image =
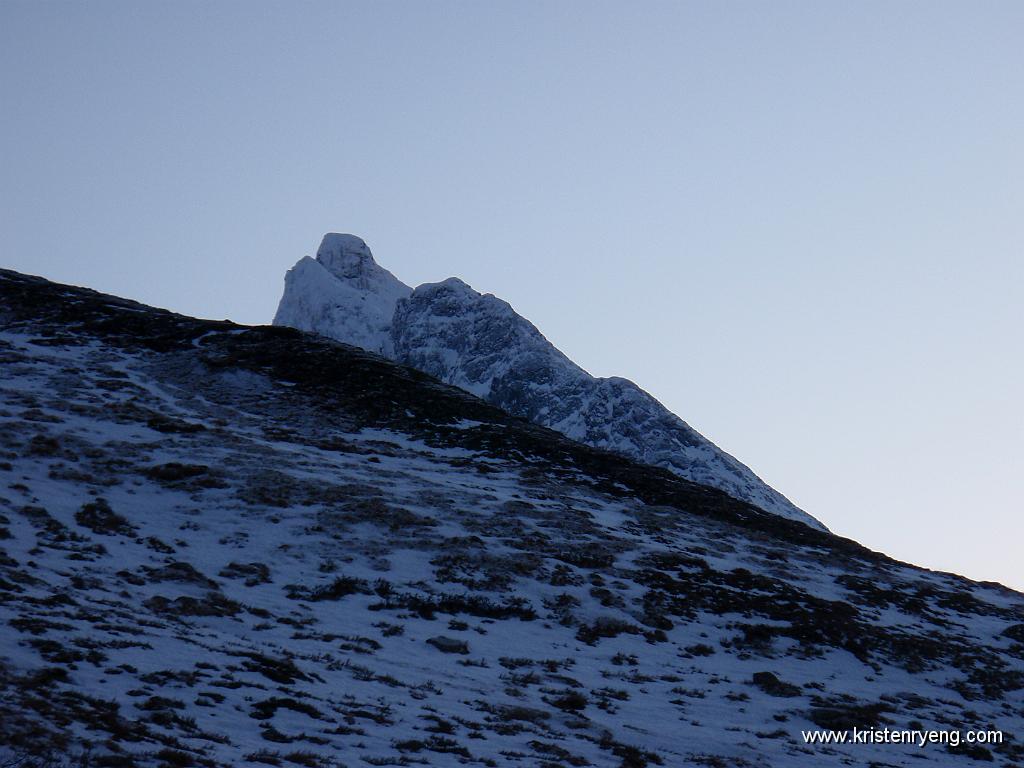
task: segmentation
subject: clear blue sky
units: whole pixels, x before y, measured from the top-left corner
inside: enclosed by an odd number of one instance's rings
[[[257,323],[271,320],[287,269],[329,230],[361,234],[383,264],[411,285],[455,276],[506,299],[592,374],[630,377],[833,529],[901,559],[1024,588],[1020,549],[1024,534],[1024,141],[1024,2],[363,2],[0,2],[0,240],[3,265],[203,316]]]

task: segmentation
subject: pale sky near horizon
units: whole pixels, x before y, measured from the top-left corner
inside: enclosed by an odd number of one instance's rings
[[[206,317],[269,323],[281,292],[283,273],[331,230],[364,236],[379,262],[411,286],[455,275],[508,301],[591,374],[631,378],[831,529],[902,560],[1024,589],[1020,544],[1024,533],[1024,143],[1024,4],[1017,2],[365,2],[0,2],[0,265]]]

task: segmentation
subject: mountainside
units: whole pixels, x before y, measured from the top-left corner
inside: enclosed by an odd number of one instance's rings
[[[720,491],[567,439],[416,371],[359,349],[289,329],[197,320],[101,294],[0,270],[0,766],[432,765],[529,766],[946,766],[988,761],[1006,767],[1024,762],[1024,594],[902,564],[839,537],[763,511]],[[1004,741],[982,745],[806,744],[802,730],[855,728],[1002,730]]]
[[[289,272],[274,324],[298,328],[378,352],[470,392],[509,412],[557,431],[578,441],[667,469],[684,478],[719,489],[770,512],[820,528],[825,527],[757,477],[750,469],[713,444],[631,381],[620,378],[595,378],[570,360],[507,303],[491,295],[482,295],[457,278],[410,289],[376,264],[364,242],[353,235],[328,234],[323,240],[315,260],[304,258]]]

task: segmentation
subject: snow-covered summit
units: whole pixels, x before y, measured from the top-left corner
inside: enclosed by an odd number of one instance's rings
[[[389,357],[392,353],[390,342],[390,324],[397,302],[410,294],[412,290],[375,262],[369,248],[361,238],[350,234],[327,233],[322,240],[315,259],[304,257],[285,276],[285,291],[274,319],[274,324],[298,328],[343,341]]]
[[[327,235],[315,263],[319,271],[303,265],[310,259],[301,260],[286,276],[286,288],[274,323],[302,329],[378,352],[474,394],[511,413],[557,431],[577,441],[667,469],[684,478],[722,490],[767,511],[823,529],[822,525],[756,476],[749,468],[710,442],[633,382],[619,377],[595,378],[567,357],[506,302],[490,294],[481,294],[456,277],[410,289],[376,264],[362,240],[350,235]]]
[[[359,237],[351,234],[329,233],[323,237],[316,259],[335,276],[342,279],[359,280],[367,281],[370,276],[381,273],[393,278],[387,271],[377,265],[366,243]]]

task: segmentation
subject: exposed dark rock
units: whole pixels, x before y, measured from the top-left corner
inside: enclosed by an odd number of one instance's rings
[[[436,636],[425,640],[430,645],[445,653],[469,654],[469,649],[467,641],[450,638],[445,636]]]

